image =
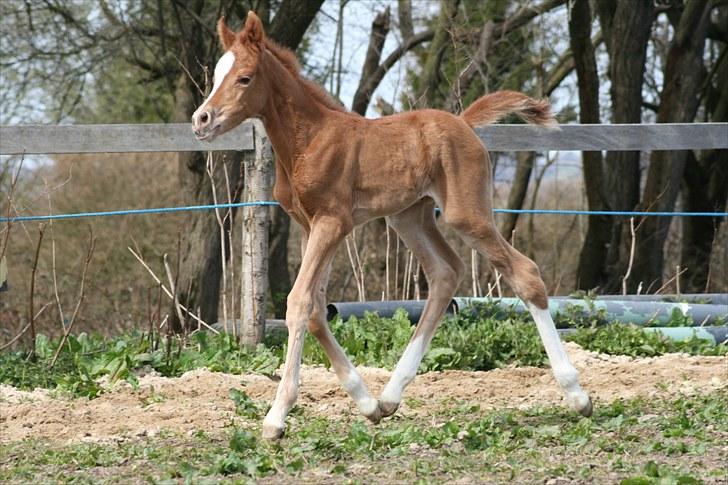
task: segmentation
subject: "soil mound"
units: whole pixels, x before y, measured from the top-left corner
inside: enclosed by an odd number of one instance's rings
[[[278,383],[276,379],[258,375],[232,375],[197,369],[176,378],[165,378],[153,372],[139,377],[139,388],[134,389],[126,382],[119,383],[95,400],[64,398],[51,391],[39,389],[28,392],[0,384],[0,442],[8,442],[32,437],[56,440],[60,442],[123,440],[153,435],[162,430],[193,433],[199,429],[211,434],[225,427],[235,416],[233,403],[229,396],[230,388],[241,389],[254,399],[272,401]],[[728,388],[728,362],[725,357],[696,357],[683,354],[669,354],[652,358],[637,358],[604,355],[587,351],[572,343],[566,343],[567,349],[576,367],[580,370],[584,387],[591,393],[596,405],[622,398],[673,396]],[[484,372],[449,371],[421,374],[406,390],[405,398],[416,398],[418,405],[413,407],[403,404],[399,412],[403,416],[433,414],[443,400],[465,401],[486,408],[525,408],[537,405],[559,404],[563,399],[548,368],[514,367]],[[302,370],[299,405],[316,414],[353,416],[357,414],[356,408],[339,385],[333,372],[323,367],[304,366]],[[386,369],[360,367],[360,371],[374,394],[379,395],[390,374]]]

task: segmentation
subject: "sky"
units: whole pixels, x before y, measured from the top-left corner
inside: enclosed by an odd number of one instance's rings
[[[344,10],[344,31],[342,88],[340,98],[347,107],[351,106],[358,84],[368,45],[371,25],[377,14],[389,6],[392,13],[392,27],[386,39],[381,59],[385,59],[400,43],[401,36],[396,25],[397,0],[350,0]],[[336,40],[336,23],[339,13],[339,0],[326,0],[318,17],[318,29],[312,36],[311,42],[312,48],[309,63],[321,68],[330,63]],[[403,86],[407,57],[404,62],[400,62],[389,71],[378,88],[372,101],[378,96],[399,108],[399,95]],[[414,0],[415,16],[421,16],[437,11],[437,3],[428,1]],[[370,107],[367,112],[367,117],[378,117],[377,112]]]

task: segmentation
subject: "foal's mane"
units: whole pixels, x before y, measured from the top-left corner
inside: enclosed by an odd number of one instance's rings
[[[266,37],[265,42],[265,47],[295,79],[299,81],[305,92],[317,101],[332,110],[343,112],[347,112],[347,109],[329,95],[322,87],[300,75],[300,65],[294,53],[289,49],[279,45]]]

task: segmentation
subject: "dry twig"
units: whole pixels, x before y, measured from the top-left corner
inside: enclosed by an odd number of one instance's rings
[[[622,283],[622,294],[625,295],[627,294],[627,281],[630,276],[632,269],[634,258],[636,237],[635,236],[635,230],[634,219],[632,216],[630,220],[631,244],[629,261],[627,270],[623,278]]]
[[[161,289],[170,299],[174,301],[174,295],[170,291],[162,282],[139,254],[138,254],[130,247],[127,248],[146,270],[155,281],[159,285]],[[204,321],[197,315],[180,303],[179,306],[183,310],[191,317],[197,321],[203,326],[216,334],[220,333]],[[165,323],[167,319],[166,319],[159,325],[160,329]]]
[[[79,296],[68,326],[64,326],[64,333],[51,362],[49,368],[53,367],[70,333],[75,322],[85,295],[85,283],[88,269],[95,249],[96,239],[93,235],[93,230],[89,227],[89,246],[83,267],[80,285]]]
[[[20,339],[31,326],[29,322],[16,336],[7,343],[1,346],[0,347],[0,352],[8,348],[14,344],[18,339]],[[52,302],[48,302],[43,305],[39,311],[35,314],[34,319],[35,320],[40,316],[51,303]]]
[[[35,321],[34,304],[35,283],[36,277],[37,266],[44,233],[44,225],[41,224],[39,228],[39,235],[32,267],[30,284],[29,305],[28,317],[32,341],[32,345],[31,356],[35,356],[36,350],[35,346],[36,339],[36,335],[34,321]]]

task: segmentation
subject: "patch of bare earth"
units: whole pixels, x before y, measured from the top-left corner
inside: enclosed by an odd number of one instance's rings
[[[277,381],[262,375],[231,375],[198,369],[173,379],[151,374],[140,377],[138,390],[123,382],[94,400],[64,398],[44,390],[28,392],[0,385],[0,442],[5,443],[30,438],[44,438],[60,442],[105,441],[151,436],[162,430],[186,433],[201,430],[214,435],[231,422],[235,407],[228,394],[231,388],[243,389],[251,398],[271,401],[275,394]],[[697,357],[680,354],[670,354],[653,358],[634,358],[602,355],[586,351],[574,343],[567,343],[567,348],[576,367],[580,370],[584,387],[591,393],[596,405],[621,398],[650,397],[700,393],[728,387],[728,371],[726,357]],[[431,414],[442,408],[442,400],[466,401],[487,408],[526,408],[534,406],[559,404],[563,399],[549,369],[522,367],[501,369],[485,372],[447,371],[427,373],[419,376],[407,389],[405,398],[413,398],[419,405],[411,407],[404,403],[399,413],[406,416]],[[331,416],[356,413],[354,406],[340,387],[333,372],[322,367],[305,366],[302,371],[299,404],[310,413]],[[389,371],[375,368],[359,368],[374,394],[379,394],[389,376]]]

